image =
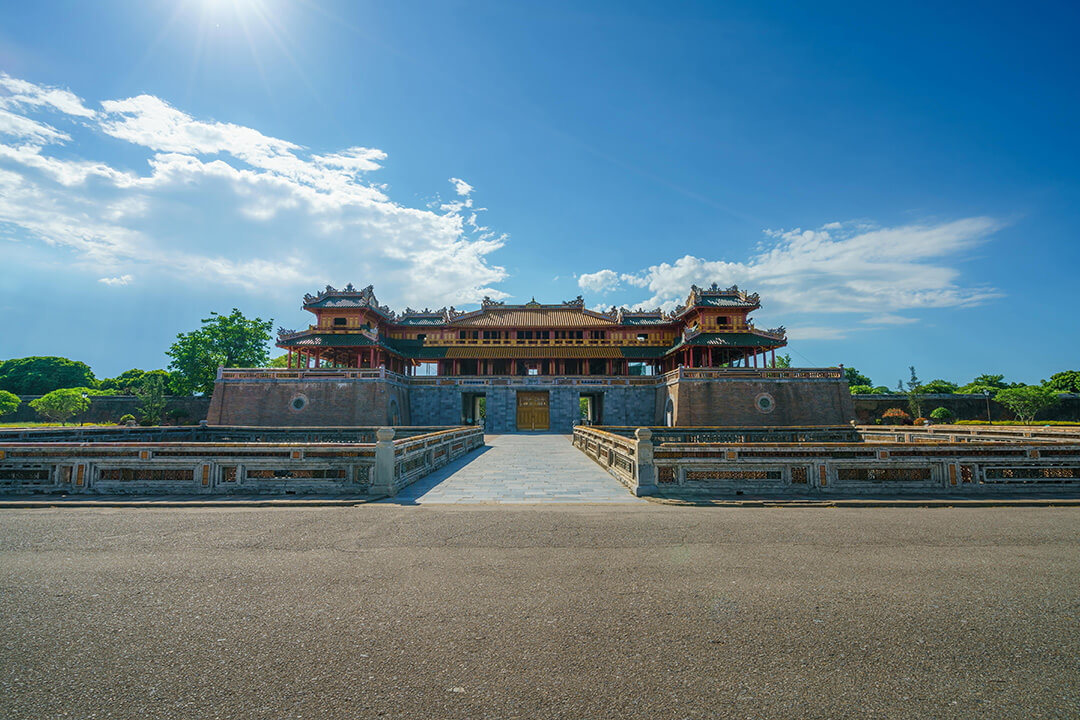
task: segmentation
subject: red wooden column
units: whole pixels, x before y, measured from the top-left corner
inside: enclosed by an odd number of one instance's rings
[[[775,348],[770,349],[771,359],[771,366],[774,370],[776,366],[775,352]]]
[[[707,351],[708,353],[708,365],[709,367],[713,367],[713,351],[711,346],[709,346]]]

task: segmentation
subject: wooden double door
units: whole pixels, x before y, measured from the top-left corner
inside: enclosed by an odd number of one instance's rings
[[[531,391],[517,391],[517,430],[522,431],[548,430],[550,425],[549,410],[549,394],[546,390],[541,392]]]

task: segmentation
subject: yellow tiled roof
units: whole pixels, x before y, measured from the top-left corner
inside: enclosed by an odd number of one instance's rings
[[[550,327],[554,328],[565,327],[610,327],[618,325],[615,321],[588,310],[556,308],[486,308],[451,321],[449,326],[456,327]]]

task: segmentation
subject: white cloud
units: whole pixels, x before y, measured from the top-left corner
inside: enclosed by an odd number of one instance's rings
[[[587,291],[602,293],[608,292],[618,287],[619,283],[619,275],[610,269],[604,269],[593,273],[586,273],[579,276],[578,281],[579,287]]]
[[[133,276],[130,274],[126,274],[116,277],[107,277],[99,278],[99,282],[109,286],[119,286],[128,285],[133,280]]]
[[[802,326],[788,329],[786,335],[789,340],[836,340],[846,338],[847,334],[843,328],[839,328],[824,326]]]
[[[468,196],[474,189],[470,184],[458,178],[450,178],[449,180],[455,187],[456,192],[460,196]]]
[[[885,313],[861,319],[860,322],[865,324],[884,325],[899,325],[912,324],[918,322],[918,319],[899,315]]]
[[[38,146],[50,143],[58,143],[70,140],[70,136],[57,130],[50,125],[32,120],[24,116],[0,109],[0,134],[15,138],[23,142]]]
[[[94,111],[86,108],[78,97],[69,91],[53,87],[38,85],[0,73],[0,107],[24,106],[54,109],[69,115],[91,118],[95,116]]]
[[[388,187],[367,180],[367,175],[379,170],[388,156],[379,149],[356,146],[333,152],[313,153],[299,144],[232,123],[198,119],[151,95],[102,102],[100,114],[87,109],[74,94],[1,75],[0,86],[0,132],[17,138],[21,144],[0,146],[0,221],[22,229],[28,237],[73,251],[78,262],[101,273],[104,281],[122,279],[138,266],[141,275],[170,275],[186,282],[231,285],[254,292],[295,292],[333,283],[376,284],[382,300],[395,304],[466,303],[507,295],[491,286],[507,277],[505,270],[487,260],[507,239],[479,222],[470,184],[451,178],[460,200],[435,209],[408,207],[391,199]],[[143,149],[147,171],[144,175],[87,155],[99,147],[101,134],[123,141],[130,148]],[[70,127],[56,128],[30,116],[51,108],[65,112]],[[54,148],[64,142],[70,149],[61,155]]]
[[[1001,224],[992,218],[976,217],[945,222],[916,224],[888,228],[873,226],[865,222],[831,223],[816,230],[769,230],[764,233],[773,240],[748,261],[711,260],[690,255],[631,274],[624,274],[613,284],[614,271],[604,270],[581,277],[602,278],[605,291],[625,284],[648,289],[653,294],[635,306],[671,308],[684,300],[691,284],[705,285],[715,282],[723,286],[736,285],[758,291],[770,308],[787,312],[852,313],[876,314],[882,323],[898,324],[906,321],[893,312],[908,309],[971,306],[1001,295],[994,288],[959,284],[959,272],[946,259],[956,260],[963,252],[986,240]]]

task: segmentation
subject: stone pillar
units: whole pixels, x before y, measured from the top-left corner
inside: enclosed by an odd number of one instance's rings
[[[643,427],[635,430],[636,444],[636,483],[633,491],[636,496],[652,495],[657,491],[653,456],[652,433],[649,428]]]
[[[394,429],[389,427],[381,427],[376,430],[376,439],[375,466],[370,491],[374,495],[393,496],[396,492],[394,472],[395,468],[395,457],[393,441],[395,433]]]

